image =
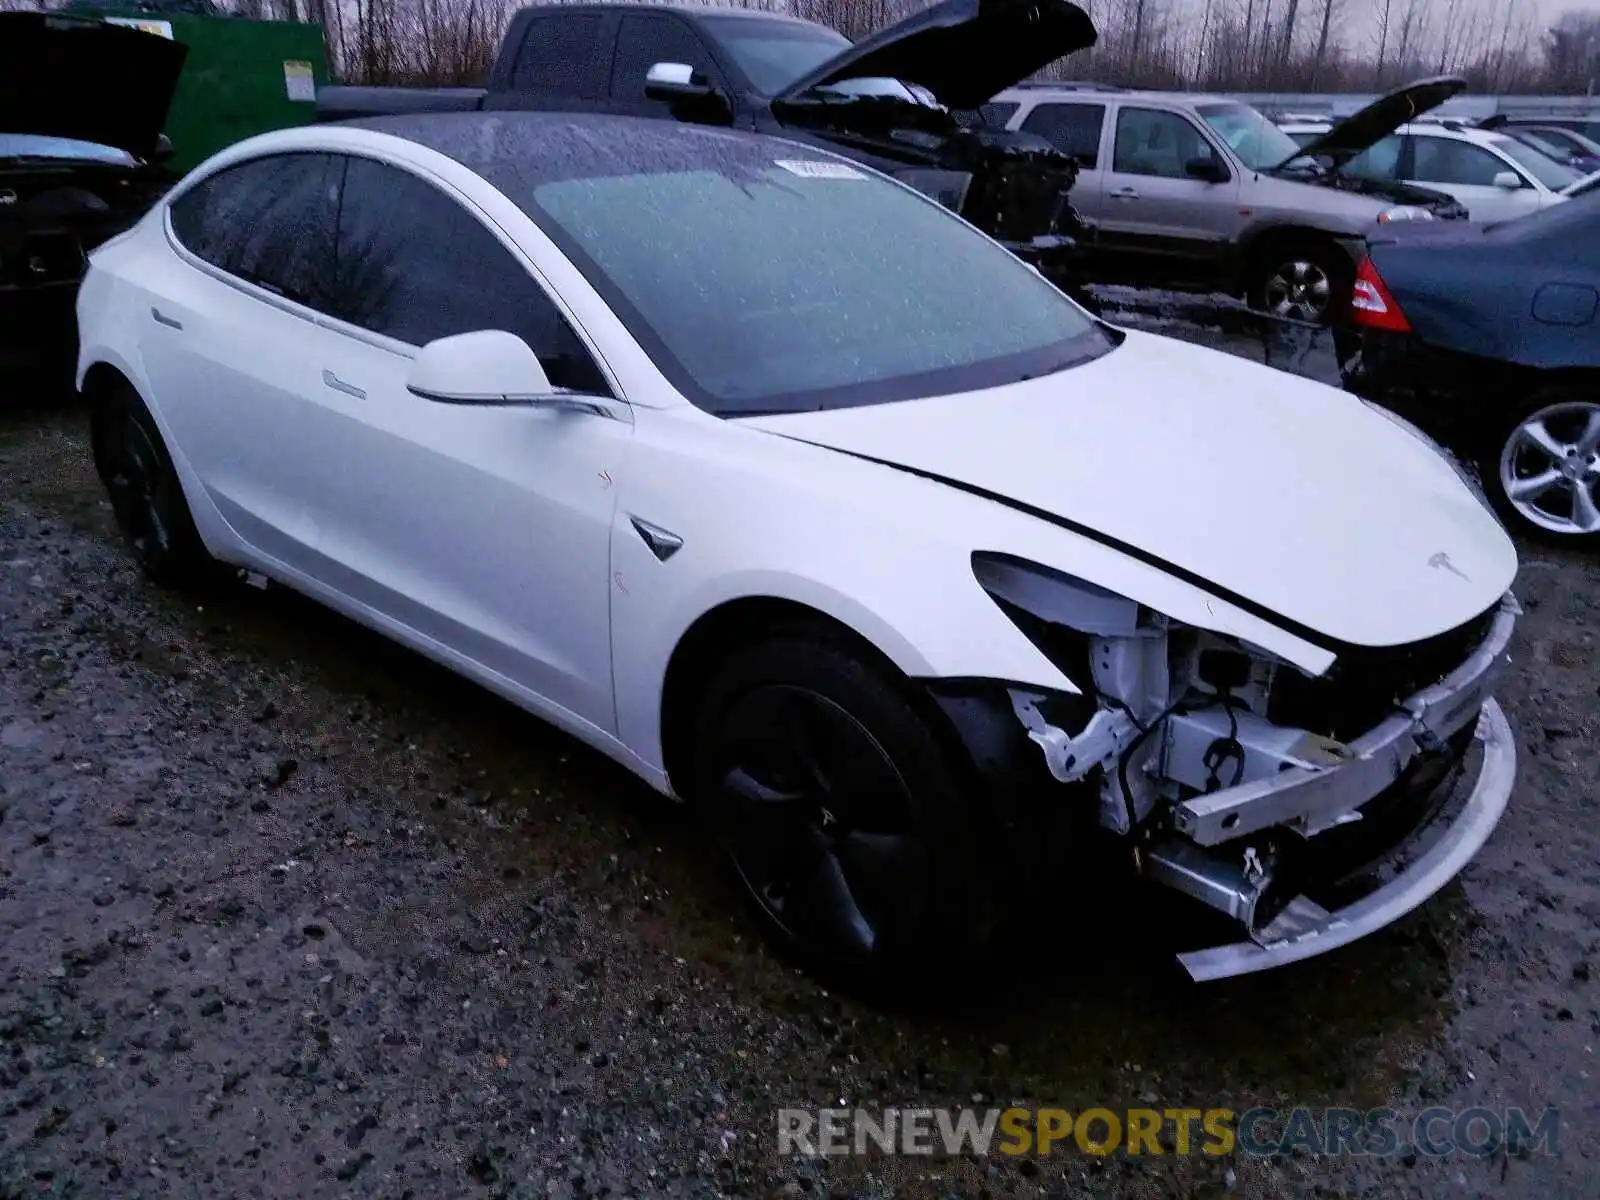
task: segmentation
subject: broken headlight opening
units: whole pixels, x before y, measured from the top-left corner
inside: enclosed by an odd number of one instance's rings
[[[1305,956],[1307,938],[1329,948],[1388,923],[1445,884],[1489,834],[1504,808],[1515,757],[1508,738],[1495,738],[1493,770],[1487,764],[1465,810],[1443,837],[1451,851],[1419,873],[1408,868],[1394,892],[1335,913],[1320,906],[1355,873],[1395,854],[1437,814],[1484,722],[1505,722],[1490,697],[1519,608],[1511,596],[1457,629],[1406,646],[1347,649],[1322,676],[1314,676],[1238,639],[1187,626],[1094,584],[1012,556],[981,552],[972,556],[975,577],[1013,623],[1079,690],[1058,695],[1014,685],[1008,689],[1012,709],[1069,803],[1094,804],[1101,827],[1131,844],[1135,872],[1238,920],[1252,940],[1190,967],[1196,978],[1216,978]]]

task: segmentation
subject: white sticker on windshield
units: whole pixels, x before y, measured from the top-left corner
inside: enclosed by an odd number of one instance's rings
[[[775,165],[798,176],[809,178],[832,179],[863,179],[867,176],[861,171],[845,163],[819,160],[776,160]]]

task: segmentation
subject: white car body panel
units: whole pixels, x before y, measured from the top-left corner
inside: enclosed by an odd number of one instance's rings
[[[1235,636],[1315,674],[1334,661],[1329,640],[1383,646],[1440,632],[1493,603],[1516,569],[1509,540],[1445,464],[1402,430],[1337,391],[1164,339],[1129,332],[1124,346],[1085,367],[991,392],[793,417],[723,421],[697,410],[675,391],[579,272],[511,202],[456,161],[369,129],[313,127],[262,135],[217,155],[189,178],[267,150],[318,149],[379,157],[442,182],[488,221],[550,290],[615,384],[611,417],[525,408],[471,409],[420,400],[403,387],[414,349],[354,329],[205,268],[170,240],[162,203],[127,236],[96,251],[79,300],[81,380],[98,363],[117,369],[142,394],[171,450],[202,537],[211,553],[284,582],[472,677],[599,748],[667,792],[660,732],[662,686],[673,651],[698,618],[732,600],[773,597],[812,607],[856,630],[910,677],[989,678],[1052,691],[1077,688],[1004,615],[973,578],[973,551],[1009,553],[1086,579],[1190,625]],[[634,516],[676,533],[684,548],[661,563],[631,526]],[[838,449],[965,480],[1014,503],[978,496]],[[1016,508],[1018,501],[1065,516],[1079,531]],[[1428,566],[1441,551],[1466,578]],[[324,371],[365,397],[329,386]]]
[[[949,477],[1073,519],[1337,640],[1373,647],[1406,643],[1463,622],[1488,606],[1509,587],[1517,566],[1514,548],[1507,537],[1483,537],[1483,508],[1444,461],[1395,424],[1341,391],[1175,340],[1130,331],[1122,348],[1073,370],[989,392],[924,401],[756,419],[764,428]],[[1362,489],[1348,488],[1352,461],[1363,464]],[[1428,565],[1442,552],[1461,574]]]

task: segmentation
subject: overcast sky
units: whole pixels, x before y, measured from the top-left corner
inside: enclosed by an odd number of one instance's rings
[[[1541,31],[1554,21],[1560,14],[1568,10],[1577,10],[1600,14],[1600,0],[1515,0],[1520,4],[1531,8],[1537,15],[1535,30]],[[1370,27],[1371,15],[1378,8],[1378,0],[1353,0],[1349,4],[1351,16],[1346,20],[1347,34],[1360,34]],[[1312,4],[1312,12],[1320,12],[1320,4]],[[1445,0],[1435,0],[1442,7]],[[1398,9],[1402,6],[1397,2],[1394,7]]]

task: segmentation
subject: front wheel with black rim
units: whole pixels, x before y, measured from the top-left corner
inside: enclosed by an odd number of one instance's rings
[[[1600,534],[1600,396],[1552,389],[1541,393],[1518,409],[1504,436],[1490,441],[1480,460],[1480,470],[1491,498],[1511,526],[1548,542],[1591,545]]]
[[[929,969],[945,972],[979,955],[991,940],[996,916],[985,881],[989,870],[965,785],[940,740],[914,704],[904,680],[820,628],[775,634],[734,654],[704,692],[694,724],[693,795],[767,932],[778,945],[824,971],[872,986],[926,978]]]
[[[194,585],[217,566],[198,535],[180,480],[154,420],[139,395],[125,382],[105,386],[92,396],[91,435],[95,467],[106,489],[115,521],[147,577],[166,586]]]
[[[1253,307],[1271,316],[1318,325],[1331,325],[1338,322],[1348,305],[1354,282],[1354,269],[1347,255],[1336,245],[1308,241],[1273,247],[1259,255],[1249,299]]]

